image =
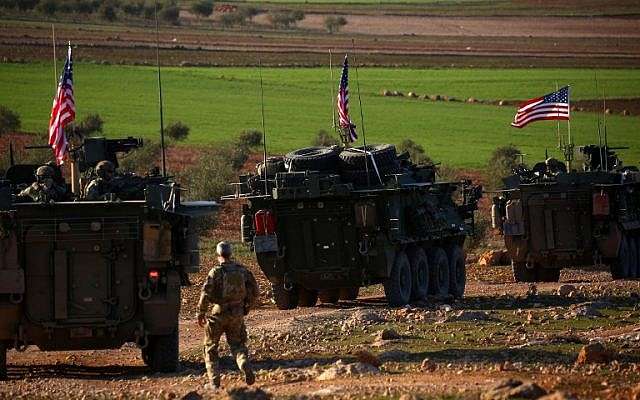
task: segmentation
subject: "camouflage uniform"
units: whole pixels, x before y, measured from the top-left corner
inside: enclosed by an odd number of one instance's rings
[[[108,161],[100,161],[96,167],[96,172],[98,177],[92,180],[86,187],[84,193],[84,199],[92,201],[102,200],[106,200],[108,195],[115,192],[115,186],[113,180],[113,176],[115,169],[112,163]]]
[[[39,202],[60,201],[65,199],[66,189],[54,182],[54,172],[52,168],[46,165],[38,168],[36,172],[36,182],[33,183],[18,194],[18,198],[24,199],[35,202]]]
[[[248,350],[246,346],[247,335],[243,317],[254,307],[258,297],[258,287],[254,277],[245,267],[230,261],[226,261],[211,269],[203,286],[198,307],[198,318],[206,316],[210,305],[213,305],[212,312],[207,318],[207,322],[205,326],[204,357],[208,376],[211,383],[217,388],[220,383],[218,367],[218,347],[221,336],[225,332],[227,341],[234,356],[239,369],[244,372],[248,384],[252,384],[254,380],[248,358]]]

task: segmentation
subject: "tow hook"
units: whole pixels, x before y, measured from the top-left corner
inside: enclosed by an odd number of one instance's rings
[[[147,332],[144,329],[143,323],[141,322],[140,322],[137,329],[135,331],[135,342],[137,346],[141,349],[143,349],[147,348],[149,343],[148,336]]]

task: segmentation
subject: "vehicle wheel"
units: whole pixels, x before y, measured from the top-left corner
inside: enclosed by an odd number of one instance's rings
[[[636,250],[635,269],[635,273],[634,277],[636,278],[640,278],[640,236],[634,236],[634,240],[636,245]]]
[[[387,176],[398,172],[398,169],[395,165],[382,168],[378,165],[378,172],[380,173],[380,180],[373,168],[368,169],[369,177],[367,181],[367,170],[364,169],[360,170],[342,170],[340,173],[342,180],[349,183],[352,183],[356,186],[365,186],[368,182],[374,185],[380,183],[381,178],[383,183],[387,181]]]
[[[0,341],[0,380],[6,380],[7,378],[7,361],[6,357],[7,347],[6,343],[4,341]]]
[[[527,268],[525,262],[518,262],[512,261],[512,271],[515,282],[536,282],[537,278],[535,269],[531,269]]]
[[[338,289],[328,289],[324,290],[320,290],[318,293],[320,301],[323,303],[337,304],[339,302],[340,298],[340,290]]]
[[[278,309],[283,310],[293,309],[297,307],[298,303],[298,292],[295,290],[286,290],[282,284],[272,284],[273,301],[276,305]]]
[[[446,252],[441,248],[438,247],[431,250],[429,260],[430,271],[429,288],[429,294],[443,297],[449,294],[450,279],[449,272],[449,263]]]
[[[164,335],[150,335],[148,338],[148,347],[142,350],[143,358],[149,367],[155,372],[174,372],[178,370],[179,362],[179,339],[177,327],[172,334]]]
[[[357,299],[359,294],[359,287],[352,287],[348,288],[341,288],[340,290],[340,294],[339,296],[340,300],[352,301]]]
[[[296,150],[285,155],[284,160],[285,166],[294,171],[302,171],[309,170],[324,171],[337,169],[341,149],[337,146],[325,147],[309,147]]]
[[[318,298],[318,293],[316,290],[312,290],[301,287],[298,290],[298,305],[302,307],[312,307],[316,305]]]
[[[368,162],[369,168],[373,168],[371,161],[371,156],[374,159],[378,168],[386,168],[384,167],[395,165],[397,157],[396,148],[390,144],[375,144],[371,145],[367,145],[366,150],[372,154],[370,156],[363,153],[364,147],[362,146],[344,149],[339,155],[343,170],[349,169],[354,170],[365,170],[365,162]]]
[[[627,276],[629,278],[638,278],[638,255],[639,251],[636,239],[633,235],[628,237],[629,261],[629,272]]]
[[[411,266],[412,282],[411,300],[425,300],[428,293],[429,283],[429,263],[425,251],[421,248],[412,248],[408,251],[409,261]]]
[[[449,261],[449,266],[450,282],[449,293],[456,298],[462,298],[464,294],[466,285],[466,271],[465,256],[462,248],[458,245],[454,245],[449,247],[447,254]]]
[[[409,303],[412,290],[412,279],[411,268],[408,257],[404,251],[399,251],[395,257],[394,264],[390,276],[384,281],[384,289],[387,300],[390,306],[402,306]]]
[[[610,267],[611,272],[613,279],[625,279],[629,277],[629,248],[627,236],[623,234],[620,244],[617,257],[612,263]]]
[[[537,281],[542,282],[558,282],[560,277],[561,269],[557,268],[544,268],[536,267],[537,277]]]

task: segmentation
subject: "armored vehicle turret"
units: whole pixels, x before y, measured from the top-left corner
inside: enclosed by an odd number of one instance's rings
[[[180,187],[169,178],[154,177],[145,180],[141,197],[119,198],[117,194],[104,201],[83,201],[71,194],[53,201],[16,201],[19,188],[32,183],[34,166],[13,164],[0,182],[0,378],[6,378],[6,350],[13,348],[21,352],[29,345],[37,345],[40,350],[116,349],[128,342],[135,342],[142,350],[142,358],[154,371],[174,371],[178,366],[178,316],[181,304],[181,286],[189,284],[188,274],[199,270],[198,236],[194,226],[194,217],[211,213],[218,206],[214,203],[192,203],[180,201]],[[66,185],[59,169],[55,168],[59,180],[58,185]],[[87,153],[81,159],[90,164]]]
[[[398,155],[394,146],[383,144],[357,148],[315,147],[296,150],[283,157],[273,157],[258,165],[255,172],[240,177],[235,195],[225,198],[242,202],[241,237],[255,253],[260,267],[272,284],[274,302],[281,309],[315,305],[318,299],[324,302],[356,299],[360,287],[382,283],[390,306],[399,306],[415,301],[426,300],[428,295],[461,297],[465,289],[465,258],[463,246],[466,237],[474,231],[474,214],[482,189],[467,182],[435,182],[435,165],[414,165],[406,153]]]
[[[513,274],[517,282],[558,281],[561,269],[596,264],[609,264],[613,278],[640,278],[640,175],[636,167],[624,167],[615,152],[616,148],[605,146],[589,145],[579,148],[585,159],[580,171],[569,170],[564,163],[551,159],[538,163],[532,168],[520,167],[504,180],[505,186],[493,200],[492,225],[503,234],[507,250],[512,260]]]

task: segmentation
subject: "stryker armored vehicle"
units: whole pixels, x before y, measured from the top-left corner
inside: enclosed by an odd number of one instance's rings
[[[435,165],[414,165],[406,153],[398,155],[394,146],[383,144],[363,148],[315,147],[296,150],[283,157],[273,157],[258,165],[256,172],[241,176],[235,195],[225,198],[243,201],[241,223],[241,239],[253,249],[260,267],[272,284],[274,301],[279,309],[316,305],[317,301],[333,303],[357,298],[360,287],[383,283],[388,304],[396,306],[426,299],[428,295],[461,297],[465,289],[465,258],[463,246],[466,237],[474,231],[474,214],[482,190],[468,181],[435,183]]]
[[[154,371],[174,371],[178,366],[178,316],[181,304],[181,286],[189,284],[188,274],[199,270],[198,238],[194,225],[194,217],[211,213],[216,207],[215,203],[197,203],[181,202],[180,187],[167,178],[152,178],[144,187],[143,198],[138,200],[88,201],[67,201],[40,203],[15,201],[18,188],[34,180],[35,165],[12,165],[0,182],[0,378],[7,378],[6,351],[12,348],[22,352],[28,345],[36,345],[42,350],[113,349],[132,341],[141,348],[143,361]],[[82,147],[82,161],[110,159],[103,154],[94,154],[92,145]],[[103,139],[103,144],[116,144],[119,142]]]
[[[504,180],[505,188],[493,199],[492,214],[492,225],[504,235],[505,244],[512,261],[513,274],[516,282],[558,282],[561,268],[600,264],[609,265],[614,279],[640,278],[640,175],[636,167],[623,167],[613,148],[606,146],[587,145],[579,148],[585,160],[581,171],[568,171],[565,163],[552,159],[538,163],[530,170],[523,166],[516,169],[514,174]]]

